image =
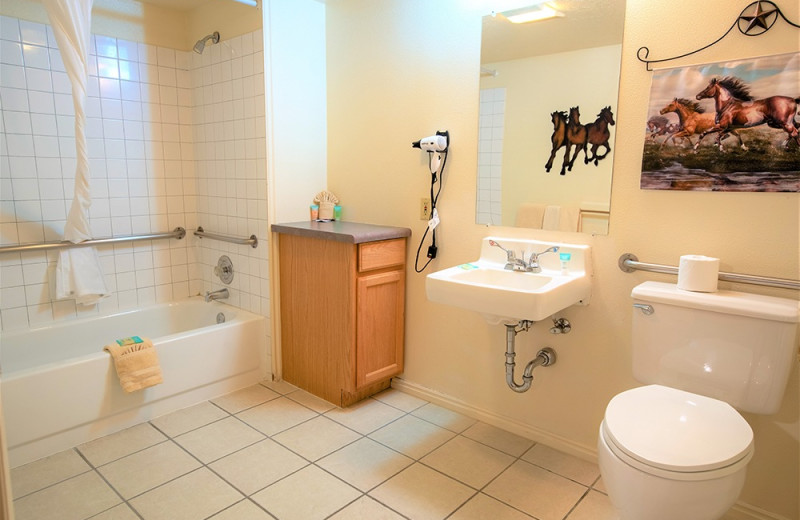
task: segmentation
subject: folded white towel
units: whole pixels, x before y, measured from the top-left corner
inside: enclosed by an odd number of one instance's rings
[[[517,213],[515,224],[516,227],[523,227],[528,228],[541,229],[542,227],[543,216],[545,211],[545,205],[541,204],[523,203],[520,207]]]
[[[95,247],[82,247],[78,248],[66,249],[59,251],[59,258],[56,270],[56,295],[57,299],[73,298],[78,303],[84,305],[93,305],[110,294],[105,284],[104,277],[100,267],[99,259]]]
[[[549,230],[559,230],[560,223],[561,217],[561,206],[550,205],[545,208],[542,226],[542,229]]]

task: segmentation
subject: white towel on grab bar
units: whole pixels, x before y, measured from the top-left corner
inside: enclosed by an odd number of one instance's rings
[[[75,117],[76,166],[74,196],[65,227],[64,239],[76,243],[92,238],[88,217],[88,210],[91,204],[89,167],[85,127],[86,116],[85,111],[89,67],[88,62],[90,39],[91,13],[93,0],[75,0],[67,2],[60,0],[43,0],[72,89]],[[56,279],[56,294],[58,298],[75,298],[78,303],[91,305],[108,295],[96,250],[92,247],[60,250]]]

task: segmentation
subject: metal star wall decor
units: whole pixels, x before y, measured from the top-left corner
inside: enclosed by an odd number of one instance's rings
[[[758,36],[768,31],[780,17],[792,27],[800,28],[800,25],[788,20],[776,4],[768,0],[759,0],[750,4],[742,11],[737,19],[723,35],[711,43],[693,51],[677,56],[655,60],[648,60],[650,50],[645,45],[637,50],[637,58],[646,64],[647,70],[652,70],[651,64],[671,61],[689,56],[704,50],[716,44],[728,35],[737,26],[739,31],[746,36]]]

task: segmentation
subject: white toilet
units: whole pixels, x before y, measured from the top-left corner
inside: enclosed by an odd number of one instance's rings
[[[730,291],[699,293],[684,291],[669,283],[645,282],[632,290],[634,302],[632,336],[634,378],[650,385],[622,392],[609,402],[599,431],[598,452],[600,470],[611,501],[622,520],[717,520],[735,503],[744,483],[746,468],[754,452],[753,433],[748,424],[735,409],[760,414],[772,414],[778,411],[797,350],[797,331],[800,312],[798,301]]]

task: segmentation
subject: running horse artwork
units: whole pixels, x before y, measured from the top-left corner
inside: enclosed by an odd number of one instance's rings
[[[556,111],[550,114],[554,129],[551,138],[552,147],[550,156],[545,166],[546,172],[550,172],[556,154],[559,149],[566,146],[567,142],[566,135],[568,116],[566,112],[560,111]],[[560,174],[564,176],[568,158],[565,153]]]
[[[587,145],[591,145],[592,158],[585,154],[584,163],[594,162],[595,166],[610,153],[611,148],[608,143],[610,136],[609,125],[613,126],[615,123],[610,106],[606,106],[601,111],[594,122],[585,125]],[[605,147],[605,151],[601,156],[597,152],[601,146]]]
[[[660,144],[662,148],[668,141],[672,140],[673,144],[677,144],[676,139],[681,139],[685,138],[689,140],[690,144],[693,144],[690,137],[694,135],[700,134],[711,128],[716,124],[714,114],[708,113],[695,101],[677,97],[659,111],[662,115],[672,112],[676,113],[680,122],[680,129],[670,135]]]
[[[566,152],[565,157],[569,158],[571,148],[575,145],[575,151],[568,163],[567,170],[571,171],[578,154],[582,149],[586,157],[587,141],[587,130],[585,126],[580,123],[580,115],[579,106],[570,107],[569,118],[567,126],[567,135]],[[560,175],[566,174],[563,167]]]
[[[716,112],[715,125],[701,134],[701,140],[706,135],[713,132],[719,132],[716,141],[718,147],[722,151],[721,140],[729,134],[736,134],[743,149],[747,149],[735,130],[766,124],[770,127],[784,130],[788,135],[783,148],[787,148],[793,139],[800,148],[800,138],[798,130],[798,124],[794,119],[800,99],[786,96],[773,96],[762,99],[754,100],[745,84],[736,77],[727,76],[721,79],[713,78],[706,88],[696,95],[696,99],[714,98]],[[693,146],[697,150],[698,142]]]

